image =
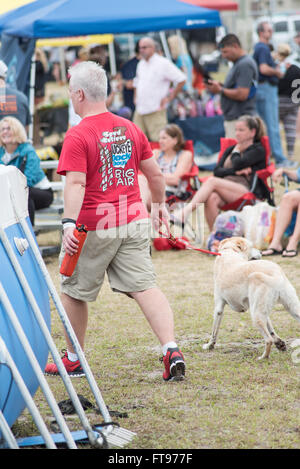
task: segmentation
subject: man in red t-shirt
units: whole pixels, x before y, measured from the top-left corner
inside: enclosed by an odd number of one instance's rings
[[[70,69],[70,95],[75,112],[82,118],[81,122],[67,132],[58,166],[58,173],[66,176],[64,196],[63,239],[60,262],[66,253],[73,255],[77,252],[78,241],[74,234],[75,224],[85,224],[89,231],[74,272],[71,277],[62,276],[61,281],[62,302],[80,344],[83,349],[88,319],[88,311],[87,302],[96,300],[106,272],[112,289],[126,294],[136,300],[162,346],[165,369],[163,377],[166,381],[183,379],[185,372],[184,358],[175,341],[174,336],[173,314],[167,299],[155,283],[155,275],[150,255],[149,242],[150,229],[147,211],[141,200],[137,174],[140,169],[146,177],[151,191],[153,204],[151,215],[154,227],[158,228],[162,218],[167,218],[167,211],[164,205],[165,191],[163,176],[153,157],[149,143],[140,129],[130,121],[108,112],[105,104],[107,85],[107,80],[104,68],[93,62],[81,62]],[[66,332],[67,351],[62,360],[69,375],[82,376],[84,372],[69,338]],[[47,374],[55,375],[59,373],[56,364],[48,364],[45,370]]]

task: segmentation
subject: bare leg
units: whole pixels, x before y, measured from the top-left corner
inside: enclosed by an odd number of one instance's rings
[[[74,330],[74,331],[82,349],[84,349],[84,342],[88,321],[88,306],[86,302],[79,300],[73,298],[68,295],[63,293],[61,296],[61,300],[68,317]],[[76,353],[65,330],[64,332],[67,344],[67,348],[71,353]]]
[[[163,345],[169,342],[174,342],[174,328],[173,313],[167,299],[160,289],[155,287],[141,292],[130,292],[131,296],[136,300],[143,312],[153,331],[162,345]]]
[[[296,221],[293,233],[290,237],[288,243],[286,250],[297,250],[297,248],[300,238],[300,201],[299,201],[297,209],[297,214]]]
[[[223,202],[223,204],[228,203],[234,202],[238,198],[247,193],[246,187],[238,183],[224,179],[212,176],[204,182],[200,188],[194,196],[191,202],[184,207],[182,215],[183,215],[183,219],[186,219],[192,211],[196,208],[197,204],[207,202],[212,193],[216,193]]]
[[[276,219],[274,235],[269,247],[270,249],[282,250],[282,237],[292,218],[293,211],[299,209],[300,203],[300,191],[291,191],[291,192],[284,194],[280,204]],[[298,215],[297,218],[294,234],[291,237],[287,249],[296,249],[298,242],[300,238],[300,219]]]
[[[215,220],[219,213],[219,208],[223,205],[223,201],[222,200],[217,193],[212,193],[205,204],[205,217],[210,231],[212,231]]]

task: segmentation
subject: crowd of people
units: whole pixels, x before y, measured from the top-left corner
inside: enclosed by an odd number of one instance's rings
[[[185,187],[182,177],[194,164],[192,152],[186,149],[183,131],[178,125],[168,122],[168,107],[182,92],[191,93],[197,81],[198,93],[204,89],[212,96],[219,95],[226,137],[236,141],[226,149],[210,177],[204,182],[184,208],[171,214],[171,221],[182,226],[189,215],[200,203],[204,204],[206,221],[210,232],[222,207],[247,193],[252,185],[256,171],[266,167],[266,153],[261,138],[267,134],[276,165],[275,180],[285,175],[296,182],[300,180],[294,153],[299,105],[293,98],[292,82],[300,76],[300,68],[289,60],[291,50],[285,44],[271,52],[272,27],[264,21],[258,27],[259,42],[255,45],[253,56],[247,54],[235,34],[227,34],[219,44],[222,57],[233,63],[222,84],[203,73],[201,87],[199,83],[199,67],[195,67],[184,40],[179,36],[170,36],[168,40],[173,60],[166,59],[152,37],[144,37],[137,42],[135,56],[120,67],[116,78],[106,73],[107,59],[102,46],[79,50],[77,57],[68,71],[70,106],[69,128],[64,139],[57,172],[66,177],[64,196],[63,237],[60,261],[66,253],[73,255],[77,251],[78,241],[73,232],[77,224],[87,226],[88,234],[73,276],[61,278],[62,302],[82,348],[84,348],[88,319],[88,302],[96,301],[106,272],[112,289],[125,294],[138,303],[162,347],[164,367],[163,380],[182,380],[185,374],[184,358],[174,336],[173,312],[166,297],[156,284],[149,243],[149,214],[156,231],[164,220],[167,224],[170,215],[165,205],[166,198]],[[0,89],[6,97],[0,108],[0,164],[16,166],[25,174],[29,189],[28,209],[32,225],[35,210],[49,206],[54,198],[50,183],[42,170],[35,150],[27,137],[30,116],[26,96],[5,84],[7,66],[0,60]],[[294,231],[284,251],[281,238],[300,204],[299,191],[292,191],[284,195],[280,203],[273,239],[268,249],[262,253],[266,256],[280,254],[290,258],[296,256],[300,233],[300,216],[296,218]],[[42,51],[36,50],[37,65],[36,104],[44,99],[48,65]],[[70,376],[80,376],[84,374],[76,352],[66,334],[67,351],[62,360]],[[287,157],[283,151],[280,133],[280,119],[284,125],[287,144]],[[57,365],[50,363],[46,366],[46,374],[58,375]],[[264,188],[257,185],[255,194],[260,200]],[[158,142],[160,149],[152,151],[149,142]],[[116,94],[124,97],[116,107]]]

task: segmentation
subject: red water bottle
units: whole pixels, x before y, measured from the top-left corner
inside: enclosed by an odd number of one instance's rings
[[[76,226],[74,230],[74,236],[79,240],[78,249],[76,253],[72,255],[66,253],[63,259],[60,270],[60,273],[65,276],[70,277],[73,273],[77,263],[84,243],[87,235],[87,229],[85,225],[79,225],[81,226]]]

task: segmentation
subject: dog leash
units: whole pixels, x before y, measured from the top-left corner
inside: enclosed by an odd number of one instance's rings
[[[175,248],[180,249],[193,250],[207,254],[213,255],[215,256],[219,256],[222,254],[215,252],[199,248],[196,247],[189,243],[189,241],[183,238],[178,238],[174,237],[170,231],[168,222],[163,218],[162,217],[162,221],[165,226],[167,230],[167,234],[163,232],[160,229],[158,232],[161,236],[167,238],[170,244]]]

